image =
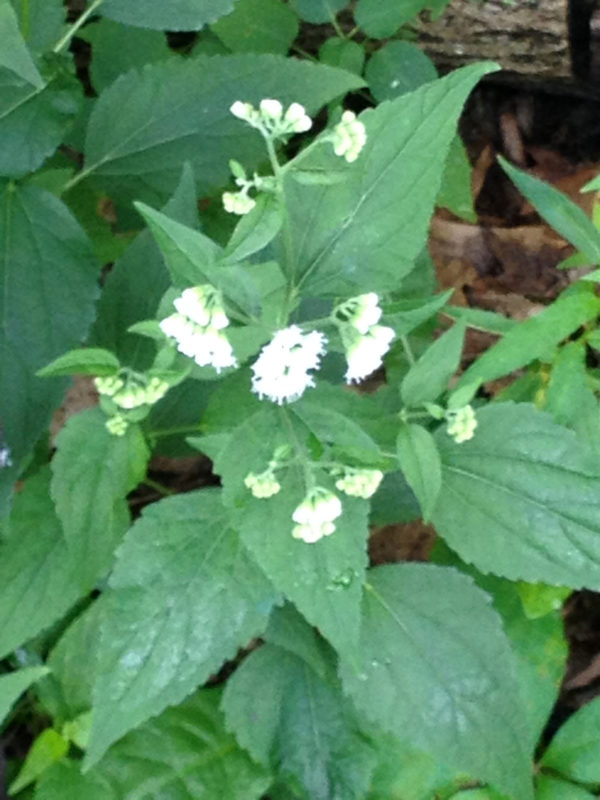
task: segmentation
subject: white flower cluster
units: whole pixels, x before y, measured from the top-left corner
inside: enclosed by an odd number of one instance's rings
[[[366,499],[370,498],[377,490],[383,478],[383,474],[380,470],[343,467],[342,471],[343,473],[336,481],[336,488],[341,491],[350,496]]]
[[[230,109],[232,114],[258,130],[267,138],[277,138],[307,131],[312,127],[312,120],[306,113],[305,107],[298,103],[292,103],[284,113],[282,104],[277,99],[261,99],[258,110],[250,103],[239,101],[234,102]]]
[[[358,157],[367,140],[366,130],[364,124],[358,120],[354,112],[348,110],[343,112],[341,122],[335,126],[331,135],[331,140],[333,145],[334,151],[337,156],[343,156],[348,163],[354,162]]]
[[[270,343],[263,347],[258,358],[252,367],[252,390],[261,398],[266,397],[279,404],[292,401],[300,397],[308,387],[314,386],[314,380],[308,370],[319,369],[320,357],[325,351],[326,337],[318,331],[305,333],[297,326],[293,325],[275,333]]]
[[[231,345],[223,331],[229,324],[229,320],[224,310],[219,292],[210,285],[201,285],[185,290],[173,303],[178,312],[160,321],[161,330],[169,337],[175,339],[178,351],[193,359],[200,366],[213,366],[218,374],[222,369],[238,366]]]
[[[302,540],[307,543],[315,543],[323,537],[331,535],[335,530],[334,520],[342,514],[342,505],[338,497],[328,490],[321,487],[316,487],[309,491],[306,497],[294,511],[292,517],[293,521],[297,523],[292,530],[293,537]]]
[[[244,480],[244,484],[251,492],[254,497],[260,499],[268,498],[278,493],[281,487],[275,476],[274,471],[270,468],[259,474],[249,473]]]
[[[395,334],[392,328],[377,324],[382,316],[378,294],[368,293],[350,299],[334,308],[332,317],[339,329],[345,351],[348,366],[345,377],[347,383],[359,382],[369,375],[382,364],[383,357],[389,349]]]
[[[247,186],[242,188],[239,192],[224,192],[222,196],[223,207],[227,212],[242,216],[250,212],[256,206],[256,201],[248,195],[248,191],[251,186]]]
[[[119,376],[99,377],[94,379],[95,386],[99,394],[110,397],[117,406],[125,410],[130,410],[145,405],[152,405],[164,397],[169,388],[169,384],[157,377],[153,377],[147,382],[144,376],[139,376],[126,382]]]
[[[473,436],[478,424],[475,413],[471,405],[467,405],[458,409],[449,409],[446,411],[447,429],[447,433],[453,438],[455,442],[460,443],[470,440]]]

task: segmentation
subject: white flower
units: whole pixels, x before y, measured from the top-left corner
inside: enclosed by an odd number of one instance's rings
[[[377,490],[383,478],[383,474],[380,470],[368,469],[357,469],[346,467],[343,474],[336,482],[336,488],[350,496],[359,497],[366,499],[370,498]]]
[[[260,101],[259,108],[262,118],[268,120],[279,121],[282,115],[283,107],[279,101],[274,99],[264,99]]]
[[[334,320],[339,324],[338,319],[352,326],[362,334],[366,334],[370,328],[378,323],[382,315],[382,311],[379,305],[379,296],[373,292],[364,294],[350,298],[334,308],[333,313]]]
[[[178,312],[185,317],[202,326],[207,326],[211,320],[210,308],[208,306],[206,293],[204,285],[186,289],[173,303]]]
[[[270,497],[278,493],[281,487],[271,469],[267,469],[264,473],[259,474],[249,473],[244,480],[244,483],[251,492],[254,497],[261,499]]]
[[[241,101],[235,101],[230,108],[230,112],[236,117],[245,121],[250,119],[254,110],[253,106],[249,103],[245,103]]]
[[[286,401],[293,401],[302,395],[307,388],[315,385],[312,377],[307,370],[316,369],[320,366],[320,356],[324,353],[325,337],[322,333],[315,331],[306,334],[297,326],[291,326],[277,332],[270,343],[264,347],[253,367],[252,390],[259,395],[260,400],[264,395],[274,402],[281,404]]]
[[[312,120],[306,113],[305,109],[300,103],[292,103],[284,113],[282,104],[279,100],[266,98],[260,101],[258,111],[252,104],[237,101],[229,108],[232,114],[260,131],[265,137],[276,138],[307,131],[312,127]]]
[[[471,439],[478,424],[475,413],[471,405],[468,405],[458,409],[450,409],[446,411],[447,428],[447,432],[458,444]]]
[[[382,364],[384,355],[389,349],[395,334],[394,330],[385,326],[373,325],[364,336],[355,330],[352,335],[347,331],[342,330],[342,334],[346,347],[346,357],[348,366],[345,377],[347,383],[359,382],[368,376]]]
[[[298,103],[292,103],[287,110],[284,117],[284,121],[288,124],[293,132],[307,132],[312,126],[312,120],[306,113],[305,107]]]
[[[331,137],[335,154],[343,157],[350,163],[356,160],[367,140],[366,130],[364,124],[357,119],[353,111],[344,111],[340,123],[334,127]]]
[[[235,193],[231,192],[224,192],[222,196],[222,200],[224,208],[227,212],[236,214],[241,216],[247,214],[255,207],[256,202],[253,198],[249,197],[246,191],[243,190]]]
[[[196,363],[200,366],[212,365],[219,374],[222,369],[238,366],[234,355],[232,347],[225,335],[218,330],[210,328],[203,333],[199,334],[197,342],[197,349],[193,357]]]
[[[301,539],[307,543],[313,543],[325,536],[331,535],[335,530],[334,520],[342,514],[342,505],[338,497],[331,492],[321,487],[317,487],[309,491],[306,497],[293,513],[292,519],[296,524],[292,531],[293,538]]]

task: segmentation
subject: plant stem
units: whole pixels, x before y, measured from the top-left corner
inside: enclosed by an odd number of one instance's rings
[[[163,496],[168,496],[176,494],[176,490],[169,488],[154,480],[148,477],[147,477],[141,482],[145,485],[155,490],[155,491]]]
[[[67,46],[74,35],[85,23],[93,13],[105,0],[94,0],[91,4],[78,18],[54,47],[53,50],[54,53],[59,53]]]
[[[406,335],[401,335],[399,338],[404,350],[406,357],[408,361],[411,366],[415,364],[416,360],[408,339]]]
[[[21,33],[24,39],[27,40],[29,36],[30,28],[30,9],[29,0],[21,0]]]

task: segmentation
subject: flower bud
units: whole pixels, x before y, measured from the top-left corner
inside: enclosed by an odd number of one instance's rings
[[[478,424],[475,413],[472,406],[468,405],[461,408],[446,411],[447,428],[447,432],[457,444],[471,439]]]

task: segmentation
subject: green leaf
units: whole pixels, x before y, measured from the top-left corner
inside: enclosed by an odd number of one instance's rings
[[[343,39],[335,37],[330,37],[323,44],[319,50],[319,61],[324,64],[334,67],[338,67],[359,75],[362,74],[365,58],[365,52],[363,47],[356,42],[347,39]]]
[[[316,631],[295,608],[292,604],[287,603],[283,606],[274,608],[271,615],[268,626],[263,638],[271,644],[288,651],[306,663],[317,676],[326,680],[330,672],[330,663],[331,659],[330,650],[323,640]]]
[[[19,178],[41,166],[46,159],[55,152],[78,112],[80,103],[80,86],[74,77],[68,73],[63,62],[59,59],[53,58],[44,70],[45,83],[37,88],[5,69],[0,68],[0,137],[3,143],[0,153],[0,175]]]
[[[600,310],[600,301],[595,295],[593,289],[586,284],[582,283],[576,286],[576,290],[563,294],[554,302],[536,315],[525,320],[513,329],[507,332],[504,337],[488,350],[469,367],[460,379],[459,386],[479,380],[486,382],[510,373],[538,359],[548,361],[552,360],[554,347],[585,323],[596,317]]]
[[[62,760],[69,750],[69,743],[60,733],[52,728],[45,728],[35,739],[16,778],[9,786],[10,795],[16,794],[34,782],[47,770],[54,764]]]
[[[335,18],[337,14],[346,4],[346,0],[291,0],[292,6],[303,20],[314,24],[329,23]]]
[[[13,8],[8,0],[0,0],[0,40],[2,44],[0,51],[0,68],[4,68],[9,70],[37,89],[43,89],[44,81],[37,68],[24,41],[20,31],[17,17]]]
[[[600,699],[596,698],[584,706],[561,726],[548,747],[541,761],[542,766],[554,770],[564,777],[581,783],[594,784],[600,783]]]
[[[329,387],[329,391],[318,391],[304,396],[292,406],[291,412],[303,422],[320,441],[348,447],[357,448],[375,454],[379,452],[378,446],[356,421],[347,413],[349,409],[345,401],[346,390],[340,387]],[[327,400],[327,405],[322,401]]]
[[[256,104],[264,97],[278,98],[285,106],[294,101],[302,103],[312,115],[325,103],[363,84],[360,79],[344,71],[285,58],[280,55],[198,56],[187,60],[172,60],[127,73],[101,94],[91,115],[86,140],[86,174],[94,173],[98,182],[110,188],[111,194],[120,194],[158,204],[173,191],[179,179],[183,163],[188,160],[194,168],[199,192],[208,191],[227,182],[229,173],[229,159],[234,157],[248,169],[256,167],[265,158],[264,143],[256,132],[229,113],[230,104],[240,98]],[[128,108],[128,114],[122,114],[123,106]]]
[[[11,0],[15,12],[18,18],[21,33],[31,49],[36,52],[48,52],[60,37],[65,20],[65,10],[62,0],[31,0],[27,3],[23,3],[22,0]]]
[[[93,25],[87,26],[79,35],[92,45],[93,53],[90,68],[91,79],[95,90],[99,93],[112,83],[122,74],[133,68],[138,68],[148,63],[153,63],[175,57],[175,53],[168,46],[165,34],[156,31],[133,28],[107,19],[103,19]]]
[[[0,549],[0,655],[4,656],[61,618],[82,593],[77,566],[70,557],[49,493],[49,470],[47,468],[25,482],[25,487],[15,498],[14,506],[6,527],[6,533]]]
[[[14,704],[18,699],[31,685],[39,680],[46,675],[49,671],[47,667],[41,666],[39,667],[29,667],[22,669],[0,676],[0,724],[4,722]]]
[[[425,523],[429,521],[441,487],[442,477],[440,455],[434,438],[426,429],[419,425],[411,424],[403,424],[399,431],[397,441],[397,449],[398,461],[406,479],[418,500],[421,507],[422,516]]]
[[[524,800],[532,797],[530,754],[527,749],[526,736],[519,699],[515,692],[516,666],[499,619],[490,607],[489,597],[475,586],[470,579],[454,570],[430,565],[404,564],[371,569],[364,600],[359,649],[363,669],[357,675],[342,660],[341,671],[345,691],[351,696],[360,711],[384,729],[429,752],[443,763],[466,772]]]
[[[213,24],[211,29],[227,48],[236,54],[245,52],[286,54],[297,35],[299,27],[297,17],[291,9],[277,0],[237,0],[233,11]]]
[[[583,788],[563,780],[558,779],[554,777],[541,774],[537,780],[536,800],[593,800],[597,796],[589,792]]]
[[[392,36],[404,23],[409,21],[428,5],[428,0],[404,0],[400,2],[381,0],[359,0],[355,13],[355,21],[369,37],[378,39]]]
[[[138,485],[145,475],[149,452],[138,426],[132,424],[123,436],[112,435],[105,427],[106,417],[100,409],[93,408],[71,417],[56,439],[56,453],[51,463],[52,473],[51,493],[56,505],[57,514],[61,520],[67,545],[77,565],[82,586],[87,586],[108,570],[112,562],[114,551],[130,521],[125,501],[127,494]]]
[[[460,363],[465,334],[465,327],[463,323],[457,322],[443,335],[432,344],[419,359],[416,363],[412,364],[402,382],[401,387],[401,395],[405,405],[411,407],[418,406],[426,402],[436,400],[445,390],[449,380],[456,371]]]
[[[455,136],[450,148],[439,194],[437,200],[437,205],[446,208],[459,217],[474,224],[477,220],[477,215],[474,208],[471,184],[472,171],[465,147],[459,136]]]
[[[103,376],[116,374],[120,367],[119,361],[112,352],[101,348],[82,348],[71,351],[56,359],[36,373],[39,377],[61,376],[79,374]]]
[[[135,523],[120,549],[117,564],[110,581],[110,592],[103,624],[94,701],[94,714],[87,764],[96,763],[109,745],[131,729],[168,706],[178,702],[204,681],[253,637],[262,633],[277,595],[254,562],[249,559],[233,531],[217,490],[203,490],[163,500],[146,508],[142,518]]]
[[[406,335],[426,321],[445,306],[453,291],[449,290],[431,298],[426,297],[415,299],[397,301],[386,306],[384,311],[383,322],[393,328],[398,336]]]
[[[240,219],[223,253],[223,259],[229,262],[241,261],[266,247],[274,238],[281,228],[283,221],[283,212],[279,202],[273,195],[262,193],[256,199],[256,205],[249,213]]]
[[[335,678],[324,681],[297,657],[273,645],[265,645],[248,657],[229,680],[223,698],[223,706],[228,727],[235,733],[237,739],[257,761],[270,765],[286,778],[292,777],[292,786],[298,783],[312,800],[362,800],[365,796],[375,764],[374,752],[358,727],[355,710],[344,696]]]
[[[464,322],[466,326],[476,329],[501,335],[504,335],[520,325],[520,323],[499,313],[476,308],[452,306],[446,306],[443,311],[444,314],[456,320]]]
[[[0,259],[0,271],[4,300],[0,320],[0,416],[12,454],[14,467],[2,470],[0,481],[0,506],[4,506],[13,483],[26,455],[48,425],[53,411],[60,404],[66,384],[63,380],[51,381],[35,377],[35,372],[72,347],[77,347],[85,336],[93,317],[97,288],[98,268],[84,232],[59,200],[43,190],[33,187],[17,188],[10,184],[0,185],[0,240],[3,244]]]
[[[600,233],[582,209],[561,192],[550,185],[518,169],[499,156],[498,160],[504,170],[517,187],[549,224],[554,229],[564,238],[585,254],[594,265],[600,263]]]
[[[421,86],[434,80],[438,77],[435,65],[417,46],[406,41],[392,41],[373,53],[367,65],[365,76],[372,94],[378,102],[393,99],[405,93],[413,91]]]
[[[432,519],[439,533],[464,561],[472,563],[480,570],[509,578],[572,587],[600,588],[598,565],[600,561],[600,499],[597,491],[599,471],[589,453],[573,432],[553,422],[550,417],[527,404],[497,403],[477,411],[478,426],[472,439],[457,445],[442,428],[436,436],[442,459],[442,487]]]
[[[367,131],[367,142],[354,164],[347,164],[334,154],[330,145],[317,148],[302,160],[302,169],[328,171],[344,169],[347,177],[344,182],[329,186],[299,185],[290,174],[286,187],[294,260],[288,267],[290,273],[301,278],[303,290],[309,294],[346,295],[363,291],[385,291],[397,288],[401,279],[410,272],[423,247],[460,108],[476,81],[496,67],[487,63],[455,71],[449,76],[359,115]]]
[[[118,800],[138,798],[146,800],[211,800],[259,800],[270,785],[270,777],[265,769],[252,762],[246,753],[238,747],[233,737],[226,733],[218,706],[221,695],[217,689],[200,692],[180,706],[166,710],[160,717],[131,733],[111,749],[99,765],[82,776],[78,762],[66,761],[54,767],[43,776],[36,790],[35,800]]]
[[[115,21],[128,25],[158,30],[181,31],[192,31],[199,30],[206,25],[216,21],[220,17],[231,12],[234,5],[235,0],[204,0],[200,2],[196,0],[169,0],[168,5],[162,0],[129,0],[125,3],[120,0],[105,0],[99,10],[104,16]]]

